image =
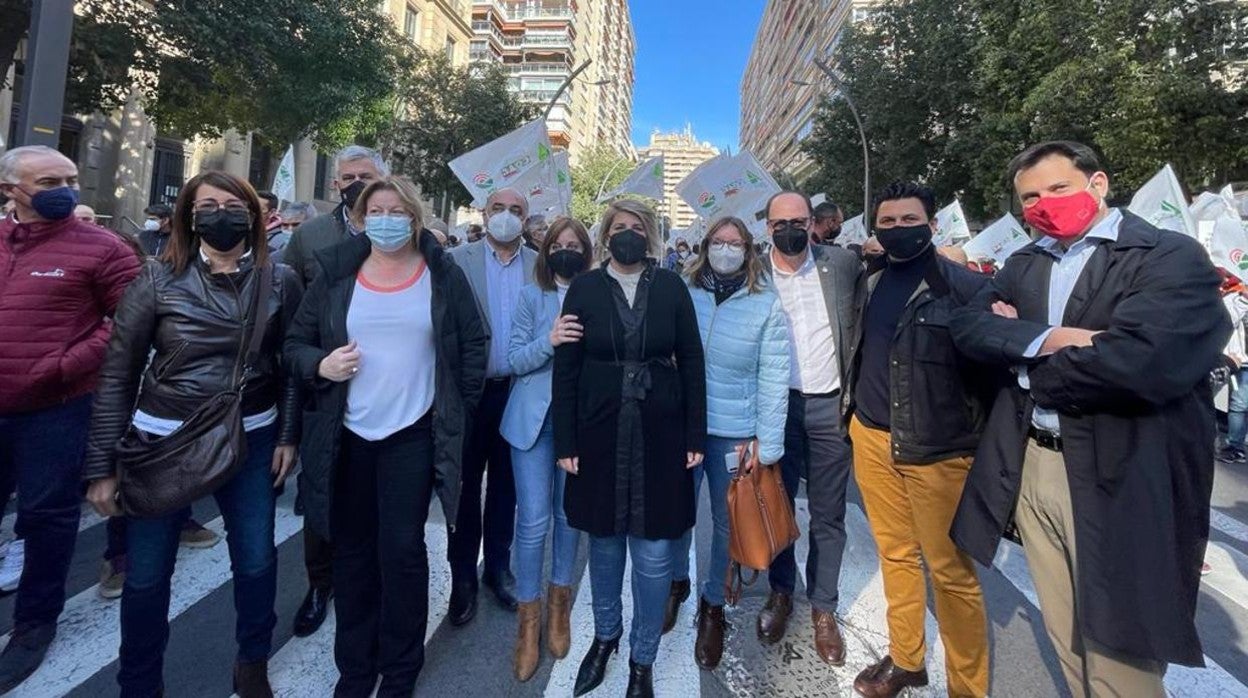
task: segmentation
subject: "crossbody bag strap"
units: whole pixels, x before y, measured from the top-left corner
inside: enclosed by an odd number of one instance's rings
[[[258,361],[265,332],[270,315],[269,299],[272,293],[273,262],[267,262],[259,271],[259,286],[256,297],[256,304],[253,311],[253,320],[251,324],[251,335],[243,363],[242,377],[237,381],[240,390],[250,374],[252,369]]]

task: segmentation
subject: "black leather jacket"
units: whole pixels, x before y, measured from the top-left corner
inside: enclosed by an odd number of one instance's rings
[[[186,418],[206,399],[233,386],[241,345],[247,340],[260,276],[248,257],[241,262],[239,272],[214,275],[198,256],[181,274],[175,274],[170,263],[150,260],[128,289],[117,310],[107,353],[100,374],[89,431],[83,479],[91,480],[113,475],[115,446],[127,428],[136,409],[156,417],[179,420]],[[284,337],[302,297],[302,285],[291,268],[278,264],[273,270],[269,317],[259,359],[244,389],[242,408],[243,415],[261,414],[274,406],[278,408],[278,445],[297,445],[299,438],[299,383],[284,371],[280,354]]]
[[[891,415],[890,439],[893,459],[901,464],[926,464],[957,457],[973,456],[982,434],[994,390],[1005,377],[1002,371],[975,363],[958,353],[950,335],[949,322],[952,312],[965,304],[991,279],[934,254],[923,280],[903,310],[893,340],[889,360]],[[847,394],[848,416],[855,408],[853,389],[859,376],[860,353],[852,366]],[[888,260],[881,258],[871,262],[868,269],[868,289],[872,292]],[[864,341],[860,332],[858,346]],[[870,302],[863,304],[864,314]]]

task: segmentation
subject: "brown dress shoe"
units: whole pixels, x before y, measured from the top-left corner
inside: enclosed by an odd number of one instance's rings
[[[726,624],[723,606],[712,606],[704,598],[700,598],[695,646],[695,660],[702,669],[713,670],[718,666],[722,657]]]
[[[928,675],[925,667],[913,672],[895,666],[890,656],[886,655],[878,662],[864,669],[855,680],[853,689],[867,698],[895,698],[906,688],[913,687],[923,687],[928,685]]]
[[[274,698],[267,674],[267,661],[249,662],[239,661],[235,663],[233,675],[233,684],[234,692],[241,698]]]
[[[521,682],[529,680],[535,673],[540,660],[541,599],[528,602],[519,602],[517,611],[518,632],[513,661],[513,668],[516,679]]]
[[[834,666],[843,666],[845,661],[845,649],[844,642],[834,615],[816,608],[812,608],[812,623],[814,628],[815,646],[817,653],[823,661]]]
[[[666,605],[662,633],[666,634],[673,629],[676,623],[680,607],[689,596],[691,584],[690,580],[672,581],[670,592]]]
[[[561,659],[567,656],[570,648],[570,619],[572,592],[571,587],[551,584],[548,588],[547,631],[547,644],[550,652],[556,659]]]
[[[775,591],[771,591],[763,609],[759,613],[757,623],[757,631],[759,639],[766,644],[775,644],[783,637],[787,628],[787,623],[792,611],[792,599],[791,594]]]

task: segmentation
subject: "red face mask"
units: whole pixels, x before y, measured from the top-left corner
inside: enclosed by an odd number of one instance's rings
[[[1062,240],[1078,237],[1089,229],[1100,208],[1100,202],[1088,189],[1068,196],[1041,198],[1036,204],[1024,210],[1024,219],[1032,227],[1051,237]]]

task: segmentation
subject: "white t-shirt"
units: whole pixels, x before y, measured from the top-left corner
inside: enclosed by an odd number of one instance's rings
[[[356,342],[361,355],[358,373],[349,382],[344,425],[361,438],[371,441],[379,441],[417,422],[432,407],[435,393],[435,346],[431,307],[431,285],[430,276],[423,263],[414,276],[402,285],[388,288],[375,287],[358,275],[347,316],[347,336]]]
[[[618,272],[612,265],[608,264],[607,269],[609,275],[619,283],[631,308],[634,304],[637,290],[642,272],[631,273],[627,273]]]

